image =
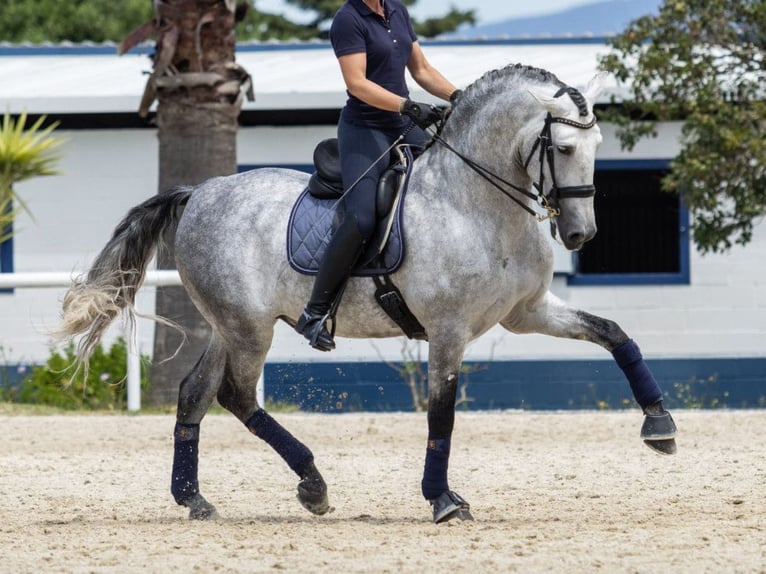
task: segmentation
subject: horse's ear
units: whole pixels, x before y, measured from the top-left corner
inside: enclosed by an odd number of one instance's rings
[[[567,110],[567,102],[560,98],[554,98],[536,89],[528,88],[528,91],[553,117],[564,116]],[[572,105],[570,101],[568,105]]]
[[[609,73],[605,71],[601,71],[592,78],[587,85],[583,94],[587,101],[591,110],[592,110],[609,77]]]

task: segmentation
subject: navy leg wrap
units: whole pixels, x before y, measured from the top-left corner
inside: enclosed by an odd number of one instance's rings
[[[628,340],[615,348],[612,353],[615,360],[624,373],[629,382],[631,389],[638,404],[643,408],[662,400],[662,393],[655,379],[643,359],[639,348],[633,340]]]
[[[245,425],[249,430],[268,444],[281,456],[292,470],[303,479],[309,465],[313,462],[313,453],[285,429],[267,413],[263,409],[256,410]]]
[[[429,437],[426,452],[424,472],[421,487],[423,496],[428,500],[433,500],[449,489],[447,477],[451,441],[449,438]]]
[[[171,493],[178,504],[182,504],[199,493],[198,476],[198,465],[199,425],[184,425],[177,423],[174,430],[174,455],[172,473]]]

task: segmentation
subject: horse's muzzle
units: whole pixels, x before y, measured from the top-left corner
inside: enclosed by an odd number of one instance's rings
[[[561,238],[566,248],[571,251],[577,251],[581,249],[585,243],[592,239],[595,235],[595,228],[592,231],[574,230],[568,232],[565,237]]]

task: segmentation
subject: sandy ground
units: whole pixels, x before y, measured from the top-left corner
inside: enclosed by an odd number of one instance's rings
[[[654,454],[637,439],[642,416],[638,410],[616,413],[458,413],[449,485],[471,503],[475,521],[432,525],[430,510],[419,494],[426,430],[423,414],[278,414],[276,418],[311,447],[327,482],[335,512],[321,518],[310,515],[295,501],[296,478],[275,455],[230,415],[210,415],[203,421],[200,463],[201,491],[217,507],[221,518],[214,522],[191,522],[169,494],[173,415],[0,416],[0,572],[324,572],[338,574],[357,572],[490,572],[766,572],[766,411],[680,411],[673,413],[680,430],[676,457]]]

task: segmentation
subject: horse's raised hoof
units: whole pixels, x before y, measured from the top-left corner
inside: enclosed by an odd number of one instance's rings
[[[326,485],[321,475],[312,462],[297,487],[297,497],[302,506],[315,515],[323,515],[334,510],[329,504]]]
[[[641,429],[641,437],[646,445],[657,453],[670,455],[675,454],[677,450],[675,439],[677,432],[677,428],[670,413],[663,408],[661,402],[649,406],[645,410],[645,419]]]
[[[644,440],[644,443],[651,449],[656,452],[660,454],[667,455],[671,455],[676,454],[677,450],[675,439],[665,439],[663,440]]]
[[[466,520],[474,520],[470,512],[470,505],[456,493],[453,491],[446,491],[437,498],[429,501],[433,508],[433,521],[437,524],[449,521],[453,519]]]
[[[214,506],[207,501],[201,494],[196,494],[191,498],[183,502],[183,505],[189,508],[189,520],[218,520],[218,514]]]

